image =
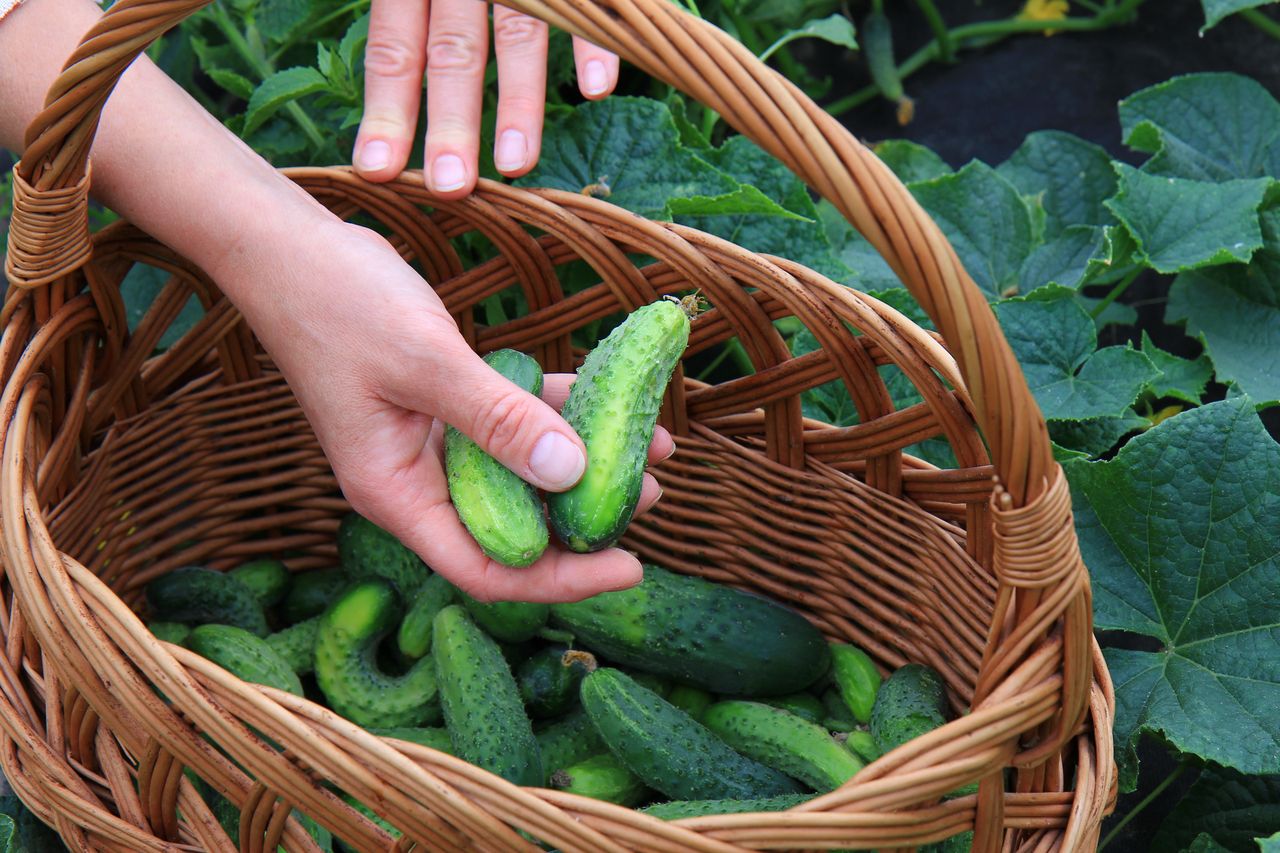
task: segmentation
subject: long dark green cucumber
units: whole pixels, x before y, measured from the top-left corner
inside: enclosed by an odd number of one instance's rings
[[[451,737],[447,729],[442,727],[369,727],[368,732],[382,737],[398,739],[424,746],[449,754],[453,754],[454,750]]]
[[[340,715],[362,726],[415,726],[431,724],[439,720],[439,701],[434,664],[429,657],[420,660],[402,676],[391,676],[380,670],[377,661],[378,642],[396,627],[402,611],[396,590],[385,580],[374,578],[353,584],[320,616],[315,645],[315,677],[331,708]]]
[[[265,608],[272,607],[281,601],[288,592],[292,578],[291,574],[281,561],[273,559],[260,559],[241,564],[227,573],[238,579],[252,590],[260,604]]]
[[[703,724],[738,752],[800,780],[815,790],[825,792],[840,786],[863,767],[864,763],[823,728],[783,709],[760,703],[736,700],[713,704],[703,715]]]
[[[546,623],[549,616],[550,606],[543,603],[513,602],[502,601],[486,603],[479,601],[459,590],[458,598],[476,624],[494,639],[508,643],[519,643],[533,638]]]
[[[545,779],[537,741],[510,669],[496,643],[476,626],[460,605],[450,605],[438,613],[433,624],[433,657],[436,663],[443,714],[458,757],[520,785],[541,786]]]
[[[864,651],[850,644],[838,643],[831,645],[832,663],[832,672],[836,688],[847,707],[859,723],[865,724],[870,721],[871,713],[882,678],[873,661]]]
[[[786,694],[805,689],[829,667],[829,645],[821,633],[799,614],[772,601],[692,576],[678,575],[655,566],[646,566],[642,583],[629,589],[600,594],[579,602],[552,605],[552,622],[574,633],[577,644],[620,666],[660,674],[719,694],[755,697]]]
[[[294,624],[321,614],[351,580],[339,566],[297,573],[279,610],[282,619],[288,624]]]
[[[194,628],[186,644],[191,650],[217,664],[243,680],[268,686],[302,697],[303,691],[297,675],[285,660],[263,639],[243,629],[228,625],[208,624]]]
[[[562,718],[538,730],[535,735],[549,784],[549,777],[554,770],[572,765],[606,749],[605,744],[585,710],[579,707]]]
[[[458,430],[451,426],[445,430],[445,465],[450,496],[462,522],[487,556],[502,564],[513,567],[526,567],[536,561],[546,548],[549,538],[543,507],[536,490]],[[535,360],[520,352],[505,349],[489,353],[484,359],[492,368],[522,389],[536,396],[542,392],[543,373]]]
[[[870,719],[870,731],[880,749],[886,753],[911,740],[945,724],[944,711],[946,700],[944,683],[939,673],[921,664],[906,664],[895,671],[880,686]]]
[[[268,636],[265,641],[286,661],[296,674],[303,675],[311,673],[314,669],[314,652],[320,621],[320,616],[315,616]]]
[[[675,820],[712,815],[783,811],[813,799],[816,794],[786,794],[771,797],[740,799],[680,800],[656,804],[639,810],[643,813],[665,820]]]
[[[626,806],[634,806],[645,799],[649,789],[642,781],[611,753],[606,752],[591,757],[568,767],[554,771],[550,778],[551,786],[567,792]]]
[[[711,799],[760,797],[799,792],[799,786],[785,775],[736,752],[697,721],[618,670],[602,667],[586,677],[581,686],[582,703],[610,751],[649,786],[673,799]]]
[[[581,480],[568,491],[547,495],[550,522],[560,540],[577,553],[595,551],[614,545],[632,519],[638,502],[647,454],[666,387],[686,347],[690,329],[689,315],[679,301],[664,300],[636,309],[588,354],[573,384],[561,415],[583,440],[587,451],[587,465]]]
[[[196,566],[182,567],[147,584],[146,595],[149,609],[154,619],[195,625],[212,623],[231,625],[242,628],[259,637],[265,637],[269,632],[265,613],[253,591],[240,580],[228,574]]]
[[[368,578],[382,578],[394,584],[401,596],[409,600],[430,575],[430,571],[418,556],[399,541],[395,536],[356,513],[349,513],[340,523],[337,538],[337,546],[342,567],[352,581]]]
[[[432,574],[418,591],[402,621],[397,633],[397,647],[405,657],[415,660],[424,656],[430,651],[433,619],[438,612],[456,599],[457,590],[443,575]]]

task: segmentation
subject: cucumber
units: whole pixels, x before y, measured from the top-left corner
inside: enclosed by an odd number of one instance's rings
[[[252,590],[236,577],[202,567],[191,566],[180,568],[150,582],[145,590],[150,613],[156,620],[194,624],[223,624],[239,627],[259,637],[265,637],[269,632],[265,614]]]
[[[410,600],[431,573],[420,558],[391,534],[356,513],[349,513],[340,523],[337,538],[337,544],[341,565],[352,581],[370,578],[382,578],[392,583],[403,598]]]
[[[460,591],[458,596],[474,623],[496,640],[509,643],[519,643],[533,638],[547,622],[550,606],[542,603],[508,602],[483,603]]]
[[[440,727],[369,727],[368,732],[382,737],[402,740],[452,755],[454,751],[451,737],[447,729]]]
[[[822,724],[827,715],[823,702],[809,692],[800,692],[783,696],[752,699],[785,710],[814,724]]]
[[[188,648],[224,668],[244,681],[261,684],[302,696],[303,690],[298,677],[289,665],[265,640],[243,629],[229,625],[207,624],[194,628],[188,640]]]
[[[434,574],[423,583],[401,623],[397,635],[397,645],[400,653],[409,659],[416,660],[426,655],[430,650],[432,634],[432,622],[439,611],[456,599],[457,591],[449,581],[441,575]]]
[[[332,567],[299,573],[293,577],[293,581],[280,608],[280,616],[287,623],[292,625],[321,614],[351,580],[341,568]]]
[[[835,685],[845,705],[859,723],[864,724],[870,722],[871,713],[882,678],[873,661],[865,652],[853,645],[840,643],[831,645],[832,669]]]
[[[539,748],[513,676],[496,643],[475,625],[462,607],[455,604],[440,610],[433,623],[433,651],[440,687],[442,710],[458,757],[520,785],[541,786],[545,780]]]
[[[520,665],[516,673],[516,679],[524,706],[532,718],[541,719],[559,716],[571,709],[578,699],[578,688],[583,677],[596,668],[596,659],[588,652],[571,650],[559,645],[544,648],[527,659]]]
[[[680,301],[667,299],[636,309],[588,354],[576,377],[561,415],[583,440],[587,453],[586,469],[580,481],[567,491],[547,495],[550,522],[559,539],[575,552],[592,552],[611,546],[619,539],[632,518],[638,502],[647,455],[665,389],[687,345],[690,328],[689,314]]]
[[[644,783],[611,753],[603,753],[551,773],[550,782],[552,787],[571,793],[630,807],[642,802],[646,797],[648,790]]]
[[[761,797],[800,791],[796,783],[785,775],[734,751],[704,726],[618,670],[604,667],[588,675],[581,684],[581,702],[611,752],[650,787],[673,799],[713,799]]]
[[[388,581],[374,578],[361,581],[351,586],[321,615],[316,634],[314,667],[316,680],[333,711],[361,726],[399,727],[429,725],[439,721],[439,700],[434,663],[428,658],[418,661],[402,676],[392,676],[382,672],[377,663],[378,642],[395,628],[402,611],[396,591]]]
[[[858,723],[845,702],[838,688],[833,686],[825,691],[822,696],[824,711],[826,715],[822,723],[829,731],[848,732],[858,728]]]
[[[157,639],[177,645],[185,645],[191,633],[191,628],[184,624],[176,622],[164,622],[154,621],[148,623],[147,627]]]
[[[714,704],[704,713],[703,724],[738,752],[800,780],[815,790],[823,792],[839,787],[865,765],[823,728],[783,709],[760,703],[738,700],[731,700]]]
[[[673,688],[671,683],[661,676],[648,672],[624,671],[635,682],[663,698],[667,698]]]
[[[789,694],[806,688],[828,668],[830,659],[828,644],[819,631],[799,614],[768,599],[695,577],[676,574],[654,566],[646,566],[644,580],[633,588],[600,594],[579,602],[551,605],[552,622],[576,635],[577,643],[613,663],[654,673],[719,694],[756,697]]]
[[[535,737],[547,776],[545,782],[550,784],[550,775],[554,770],[570,766],[607,749],[590,718],[582,708],[578,708],[565,716],[538,730]]]
[[[313,673],[314,667],[316,639],[321,617],[315,616],[268,636],[266,641],[288,664],[298,676]]]
[[[260,559],[241,564],[227,573],[238,579],[249,587],[262,607],[267,608],[278,604],[288,592],[292,575],[281,561],[272,559]]]
[[[880,687],[870,718],[870,731],[880,749],[886,753],[915,738],[943,725],[946,721],[944,713],[946,699],[944,682],[939,674],[930,668],[919,664],[907,664],[892,673]]]
[[[665,697],[671,704],[684,711],[696,720],[701,721],[703,715],[713,702],[713,697],[708,692],[696,687],[685,685],[675,685]]]
[[[845,746],[858,757],[869,763],[875,761],[883,754],[870,732],[863,729],[855,729],[843,734]]]
[[[713,815],[783,811],[806,802],[817,795],[811,794],[785,794],[766,798],[733,799],[689,800],[660,803],[643,808],[641,812],[663,820],[676,820]]]
[[[540,557],[548,544],[549,537],[544,510],[536,489],[484,451],[466,435],[451,426],[446,428],[444,442],[445,466],[450,497],[461,520],[486,555],[501,564],[513,567],[528,567]],[[543,374],[537,362],[525,354],[509,349],[489,353],[483,360],[499,373],[524,390],[536,396],[542,392]]]

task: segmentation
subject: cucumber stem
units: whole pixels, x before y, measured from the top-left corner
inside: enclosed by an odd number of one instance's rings
[[[1090,312],[1092,318],[1096,319],[1129,287],[1142,271],[1141,267],[1135,269],[1128,274],[1110,290],[1104,298],[1098,302]]]
[[[1271,18],[1258,9],[1254,8],[1242,9],[1238,14],[1253,26],[1273,38],[1280,40],[1280,23]]]
[[[1109,832],[1099,845],[1098,850],[1101,851],[1107,847],[1132,819],[1146,808],[1190,767],[1191,761],[1184,757],[1174,770],[1163,780],[1141,801],[1122,818]]]

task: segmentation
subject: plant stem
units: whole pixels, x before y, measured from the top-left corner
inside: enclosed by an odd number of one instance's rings
[[[1099,303],[1095,305],[1090,314],[1094,319],[1099,317],[1136,279],[1144,268],[1138,267],[1129,273],[1115,285]]]
[[[1190,760],[1184,757],[1171,773],[1163,780],[1141,801],[1120,820],[1100,843],[1098,848],[1099,852],[1107,847],[1107,846],[1132,819],[1146,808],[1191,766]]]
[[[699,381],[707,381],[714,371],[730,356],[731,352],[730,348],[726,345],[706,367],[698,373],[695,378]]]
[[[301,37],[312,35],[335,20],[369,5],[369,0],[353,0],[353,1],[325,15],[314,22],[298,27],[293,34],[280,44],[268,60],[273,63],[277,62],[285,52],[296,44]]]
[[[949,63],[955,61],[955,47],[951,34],[933,0],[916,0],[916,4],[934,34],[938,47],[938,57],[940,61]]]
[[[1271,18],[1257,8],[1250,8],[1239,11],[1240,16],[1261,31],[1274,38],[1280,40],[1280,23]]]

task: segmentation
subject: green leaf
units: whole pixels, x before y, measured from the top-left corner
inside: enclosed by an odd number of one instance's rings
[[[1165,352],[1152,342],[1146,330],[1142,331],[1141,349],[1160,372],[1160,376],[1150,384],[1150,389],[1157,398],[1175,398],[1197,406],[1213,373],[1213,369],[1207,354],[1203,352],[1193,361]]]
[[[137,263],[127,273],[120,285],[121,296],[124,303],[127,326],[131,332],[136,329],[168,281],[169,274],[161,269]],[[165,350],[173,345],[203,317],[204,311],[198,297],[192,295],[156,345],[157,351]]]
[[[1261,853],[1280,853],[1280,830],[1268,838],[1259,838],[1255,839]]]
[[[864,292],[877,292],[905,288],[884,259],[866,239],[862,237],[831,203],[822,198],[817,205],[818,214],[836,258],[853,274],[843,281]]]
[[[1230,15],[1243,10],[1276,3],[1278,0],[1201,0],[1205,16],[1205,24],[1200,30],[1201,34],[1215,26],[1224,18]]]
[[[1212,836],[1207,833],[1200,833],[1194,840],[1190,846],[1186,847],[1184,853],[1233,853],[1228,848],[1224,847],[1214,840]]]
[[[1095,627],[1151,636],[1161,645],[1158,651],[1111,649],[1106,652],[1117,700],[1115,735],[1124,789],[1132,790],[1136,777],[1135,743],[1143,732],[1156,733],[1179,750],[1248,773],[1280,773],[1280,655],[1274,654],[1280,636],[1280,447],[1267,433],[1248,398],[1240,397],[1187,410],[1132,439],[1109,462],[1067,463],[1081,550],[1093,581]]]
[[[1096,328],[1100,331],[1110,325],[1132,326],[1137,324],[1138,318],[1136,309],[1131,306],[1118,301],[1112,301],[1094,320]],[[1077,298],[1085,311],[1091,315],[1096,305],[1102,301],[1101,297],[1097,298],[1081,295]]]
[[[1049,130],[1032,133],[997,171],[1024,195],[1040,197],[1046,213],[1045,238],[1053,238],[1071,226],[1083,225],[1104,226],[1114,221],[1102,202],[1116,192],[1116,176],[1110,158],[1104,149],[1069,133]]]
[[[729,0],[736,12],[744,18],[751,21],[787,25],[799,20],[805,20],[829,13],[840,5],[838,0]]]
[[[1152,840],[1151,850],[1180,850],[1191,845],[1201,837],[1207,837],[1221,849],[1243,853],[1256,853],[1255,838],[1280,831],[1280,776],[1246,776],[1233,771],[1210,767],[1205,769],[1184,796],[1171,811]]]
[[[1130,347],[1113,346],[1097,350],[1097,332],[1093,321],[1068,289],[1050,285],[1024,297],[997,303],[993,308],[1046,420],[1082,420],[1123,415],[1141,391],[1157,374],[1148,357]]]
[[[16,826],[13,818],[6,814],[0,814],[0,853],[22,853],[16,845]]]
[[[255,21],[261,34],[267,38],[276,41],[284,41],[307,20],[311,9],[311,0],[260,0],[255,17]]]
[[[252,96],[254,88],[253,84],[250,80],[239,74],[225,69],[213,68],[206,72],[211,80],[228,92],[246,101]]]
[[[951,168],[933,151],[919,144],[906,140],[888,140],[876,144],[873,148],[874,153],[905,183],[929,180],[953,173]]]
[[[356,69],[363,60],[363,52],[368,36],[370,13],[365,13],[351,24],[342,38],[338,47],[338,54],[348,69]]]
[[[325,90],[328,86],[326,79],[314,67],[295,67],[277,72],[263,81],[252,94],[247,107],[243,133],[247,135],[251,133],[280,108],[289,102],[309,94]]]
[[[1124,437],[1149,425],[1148,421],[1140,416],[1131,408],[1119,417],[1106,417],[1077,421],[1052,421],[1048,424],[1050,436],[1054,443],[1065,449],[1078,452],[1089,457],[1097,457],[1111,450]]]
[[[1120,192],[1106,204],[1129,230],[1137,243],[1137,253],[1142,262],[1162,273],[1174,273],[1206,266],[1245,261],[1263,244],[1257,212],[1272,181],[1268,178],[1211,183],[1149,174],[1122,163],[1115,163],[1120,179]]]
[[[711,149],[711,143],[700,127],[688,116],[689,104],[684,95],[678,91],[673,90],[665,102],[670,110],[678,130],[680,143],[688,148],[699,149]]]
[[[958,172],[909,185],[911,191],[949,239],[967,270],[990,300],[1008,292],[1017,292],[1019,272],[1033,245],[1033,225],[1031,215],[1016,188],[994,170],[979,161],[972,161]]]
[[[808,21],[800,27],[788,30],[771,45],[761,53],[759,58],[764,61],[781,47],[794,40],[806,38],[816,38],[836,45],[843,46],[850,50],[857,50],[856,32],[853,24],[844,14],[836,13],[827,17]]]
[[[1145,171],[1198,180],[1219,181],[1239,178],[1280,177],[1280,104],[1263,86],[1250,78],[1228,73],[1203,73],[1181,76],[1140,91],[1119,103],[1119,111],[1123,134],[1128,147],[1156,155],[1144,167]]]
[[[740,183],[681,145],[671,112],[665,104],[644,98],[612,97],[602,101],[584,103],[548,125],[544,135],[541,158],[535,170],[516,181],[518,185],[548,187],[580,192],[590,187],[613,203],[650,219],[670,219],[668,203],[672,198],[713,197],[735,192]]]
[[[1047,284],[1055,284],[1074,289],[1081,287],[1098,273],[1105,266],[1100,259],[1106,249],[1104,229],[1092,226],[1071,226],[1052,239],[1036,248],[1024,262],[1018,276],[1023,290],[1028,292]]]

